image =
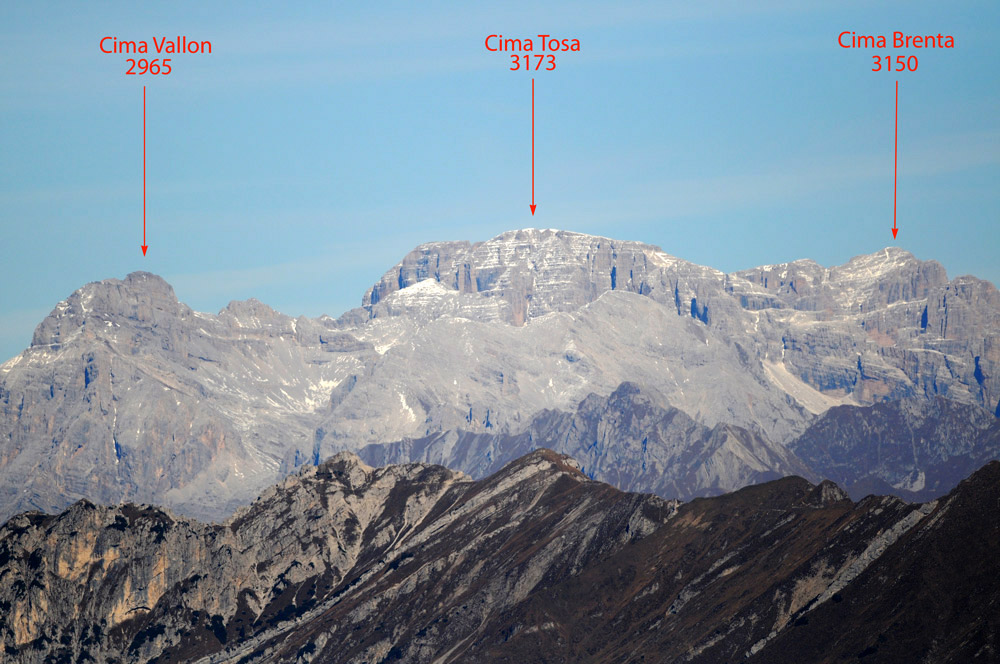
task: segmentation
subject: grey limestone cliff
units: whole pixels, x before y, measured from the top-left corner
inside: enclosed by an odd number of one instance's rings
[[[415,249],[368,291],[361,307],[336,318],[290,318],[256,301],[235,302],[216,314],[195,312],[179,302],[164,280],[143,272],[87,285],[66,299],[39,325],[30,349],[0,366],[0,520],[26,508],[56,511],[83,497],[106,503],[129,500],[157,503],[199,518],[221,519],[285,473],[343,450],[452,432],[519,435],[544,411],[572,412],[589,395],[608,396],[624,382],[633,382],[656,407],[678,409],[705,428],[733,426],[750,433],[737,447],[762,439],[784,445],[803,432],[816,415],[838,405],[865,405],[904,398],[928,401],[940,395],[994,413],[1000,401],[1000,298],[992,284],[968,276],[949,281],[940,265],[891,248],[827,269],[807,260],[727,274],[670,256],[654,246],[568,232],[532,229],[505,233],[483,243],[430,243]],[[730,487],[711,478],[741,474],[722,468],[704,472],[704,485],[692,484],[683,491]],[[642,477],[641,465],[621,477]]]

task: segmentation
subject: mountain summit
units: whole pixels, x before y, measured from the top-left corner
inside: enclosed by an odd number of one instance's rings
[[[949,281],[940,264],[920,261],[900,249],[886,249],[829,269],[803,260],[727,274],[673,257],[650,245],[553,230],[521,230],[478,243],[430,243],[413,250],[365,293],[361,306],[337,318],[287,317],[254,300],[233,303],[216,314],[199,313],[182,304],[162,279],[143,272],[87,285],[59,304],[39,326],[29,349],[0,367],[0,519],[29,508],[56,512],[82,497],[109,504],[123,500],[154,502],[200,518],[220,519],[284,474],[339,452],[446,433],[518,436],[544,411],[572,412],[592,394],[602,399],[630,381],[657,407],[677,409],[702,427],[733,426],[747,433],[725,439],[761,450],[759,458],[747,467],[722,469],[678,481],[693,492],[724,488],[711,483],[722,477],[767,477],[758,459],[782,459],[783,468],[799,467],[793,456],[759,447],[758,439],[780,446],[797,438],[817,415],[837,405],[866,405],[905,398],[928,401],[939,396],[993,413],[1000,405],[1000,295],[992,284],[968,276]]]

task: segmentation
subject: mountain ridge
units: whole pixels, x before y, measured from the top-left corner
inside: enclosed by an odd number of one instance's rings
[[[452,431],[518,434],[543,410],[572,411],[588,394],[609,395],[624,382],[633,381],[657,404],[679,409],[703,426],[732,425],[780,445],[800,435],[816,415],[836,405],[943,396],[991,410],[1000,399],[1000,297],[989,282],[948,279],[941,266],[889,249],[832,269],[802,261],[729,275],[670,256],[650,246],[560,231],[513,231],[481,243],[429,243],[385,274],[383,294],[339,318],[288,317],[254,300],[232,303],[217,314],[197,313],[178,301],[167,282],[146,272],[90,284],[59,303],[38,327],[31,348],[0,367],[0,517],[32,506],[55,512],[84,495],[100,502],[156,502],[209,520],[224,517],[287,471],[344,450]],[[830,282],[865,284],[837,305]]]
[[[607,397],[590,394],[572,411],[542,411],[518,434],[447,431],[417,439],[367,445],[356,452],[361,458],[375,465],[411,462],[435,463],[466,472],[477,478],[492,474],[514,459],[542,445],[578,460],[588,478],[603,480],[622,490],[651,492],[664,498],[686,500],[699,496],[715,495],[783,476],[799,475],[818,482],[818,476],[788,449],[734,425],[719,424],[711,428],[699,424],[677,408],[661,407],[633,383],[625,382]]]
[[[1000,498],[1000,462],[988,463],[941,500],[916,506],[876,495],[854,504],[836,485],[789,477],[684,504],[623,492],[585,477],[572,459],[548,450],[536,450],[479,482],[443,467],[423,464],[374,468],[347,452],[284,479],[222,524],[202,524],[154,507],[131,505],[104,507],[81,501],[59,515],[20,514],[0,527],[0,633],[6,657],[19,663],[88,658],[109,662],[364,661],[604,661],[640,656],[718,663],[729,661],[809,661],[817,648],[843,659],[866,651],[873,661],[897,661],[900,650],[935,653],[934,662],[971,661],[995,643],[1000,625],[989,608],[999,595],[998,521],[988,506]],[[936,604],[950,608],[929,618],[920,579],[933,584]],[[950,567],[937,564],[947,554]]]
[[[1000,421],[986,411],[938,397],[929,402],[910,400],[875,404],[864,410],[841,405],[830,409],[815,420],[790,446],[810,468],[844,487],[853,498],[858,499],[870,493],[891,493],[914,502],[930,500],[940,496],[986,462],[1000,457]]]

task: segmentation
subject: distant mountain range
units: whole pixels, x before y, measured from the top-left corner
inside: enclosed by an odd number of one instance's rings
[[[945,493],[973,469],[999,455],[995,418],[1000,408],[1000,294],[992,284],[967,276],[949,281],[942,267],[892,247],[829,269],[805,260],[728,274],[677,259],[650,245],[559,231],[522,230],[479,243],[444,242],[422,245],[407,255],[364,294],[362,306],[337,318],[290,318],[254,300],[233,303],[217,314],[194,313],[161,278],[145,273],[89,284],[63,300],[37,328],[30,349],[0,366],[0,521],[24,510],[60,511],[82,497],[103,504],[131,501],[157,504],[205,521],[223,519],[281,477],[347,449],[373,462],[436,461],[481,478],[536,447],[550,447],[578,458],[586,474],[626,489],[685,499],[719,493],[780,476],[833,477],[855,496],[875,490],[922,501]]]
[[[60,515],[21,514],[0,527],[0,634],[5,661],[23,664],[49,662],[324,662],[593,662],[792,663],[829,661],[962,663],[995,661],[1000,630],[1000,462],[990,462],[941,499],[918,505],[875,495],[854,504],[835,484],[791,477],[684,504],[620,490],[587,478],[571,458],[537,449],[480,482],[444,467],[419,464],[371,468],[350,452],[302,469],[217,526],[199,523],[151,506],[101,507],[82,500]],[[613,398],[634,397],[627,388]]]
[[[868,494],[895,495],[916,503],[942,496],[986,462],[1000,458],[1000,420],[979,407],[938,397],[932,400],[913,398],[866,407],[836,406],[814,419],[802,434],[785,446],[772,443],[762,436],[734,425],[719,424],[711,428],[699,424],[676,408],[660,408],[635,385],[626,382],[606,399],[592,394],[580,403],[575,413],[543,411],[519,434],[449,431],[387,444],[370,444],[356,451],[362,459],[374,465],[418,461],[440,464],[479,477],[489,475],[516,458],[544,444],[579,461],[585,474],[625,490],[646,492],[683,499],[714,495],[785,476],[798,475],[815,482],[825,478],[835,480],[857,501]]]

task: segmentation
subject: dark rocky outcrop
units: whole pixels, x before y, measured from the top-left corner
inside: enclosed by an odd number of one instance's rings
[[[99,507],[83,501],[60,515],[21,514],[0,528],[0,631],[5,661],[198,662],[579,662],[646,661],[732,662],[873,661],[969,662],[995,660],[1000,596],[1000,463],[990,463],[940,501],[917,506],[893,498],[871,497],[854,504],[831,482],[815,485],[795,476],[680,505],[651,496],[625,493],[586,478],[570,458],[540,449],[479,482],[437,466],[417,465],[370,468],[348,453],[286,479],[222,525],[206,525],[144,506]]]

